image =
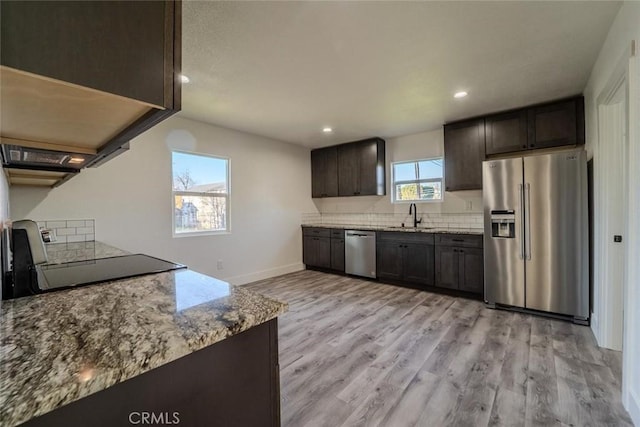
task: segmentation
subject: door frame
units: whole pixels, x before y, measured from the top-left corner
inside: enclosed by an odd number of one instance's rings
[[[616,104],[615,99],[621,90],[624,91],[625,99],[624,111],[621,113],[626,115],[626,125],[628,128],[628,81],[629,53],[625,52],[619,60],[607,83],[596,99],[598,138],[594,150],[594,259],[603,261],[596,261],[594,267],[593,309],[591,326],[599,346],[621,351],[624,332],[619,330],[624,326],[624,318],[620,316],[620,307],[616,301],[616,296],[624,295],[624,271],[620,272],[621,276],[617,280],[610,278],[617,272],[610,272],[606,265],[607,257],[607,252],[611,231],[608,226],[609,222],[609,212],[603,202],[603,195],[608,184],[607,171],[603,169],[602,154],[607,147],[603,147],[603,140],[612,134],[606,134],[614,121],[623,118],[610,113],[607,109]],[[625,164],[622,171],[622,181],[626,187],[628,180],[627,169]],[[619,231],[623,236],[623,242],[628,235],[625,223]],[[624,201],[627,192],[623,188],[622,193]],[[623,267],[628,264],[626,259],[623,259]],[[627,158],[623,150],[622,159]],[[623,214],[628,210],[624,205]],[[612,283],[614,287],[604,285]],[[622,138],[628,138],[622,134]]]
[[[640,210],[640,189],[637,184],[640,180],[640,59],[637,42],[635,40],[632,44],[631,55],[628,62],[628,157],[627,219],[627,229],[628,237],[626,241],[627,260],[635,260],[635,262],[627,262],[626,268],[625,299],[625,323],[623,343],[622,400],[634,423],[640,426],[640,368],[637,363],[640,353],[640,292],[640,265],[637,261],[640,257],[640,219],[637,214]]]

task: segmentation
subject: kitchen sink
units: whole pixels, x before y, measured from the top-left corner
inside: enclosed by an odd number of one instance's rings
[[[415,231],[430,230],[434,228],[432,227],[420,227],[416,228],[412,227],[394,226],[385,227],[388,229],[395,229],[409,231]]]

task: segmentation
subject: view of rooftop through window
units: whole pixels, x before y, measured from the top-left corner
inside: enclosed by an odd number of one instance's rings
[[[393,201],[438,201],[442,200],[443,158],[403,162],[397,162],[392,164],[393,172]]]
[[[220,231],[228,231],[229,192],[228,177],[228,159],[204,155],[179,152],[172,152],[172,156],[174,215],[174,234]]]

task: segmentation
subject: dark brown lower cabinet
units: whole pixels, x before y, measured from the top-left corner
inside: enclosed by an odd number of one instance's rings
[[[408,282],[432,286],[434,285],[434,246],[429,244],[409,243],[405,243],[403,250],[403,279]]]
[[[482,293],[484,284],[483,273],[483,250],[479,248],[440,246],[435,246],[435,285],[439,287],[477,293]]]
[[[476,248],[462,248],[458,250],[459,274],[459,289],[462,290],[477,293],[483,293],[484,287],[484,279],[483,274],[484,270],[483,266],[484,262],[483,257],[483,250]]]
[[[303,262],[307,267],[325,269],[329,269],[341,272],[345,271],[345,249],[344,230],[340,229],[332,229],[320,227],[303,227]]]
[[[345,243],[344,236],[343,238],[331,236],[330,242],[331,250],[330,248],[331,255],[330,269],[334,270],[344,272],[345,268]]]
[[[457,249],[452,247],[444,246],[437,246],[435,249],[435,285],[439,287],[454,289],[458,289],[459,276],[458,259]]]
[[[376,246],[377,277],[380,279],[401,280],[403,271],[402,264],[403,253],[402,243],[397,241],[388,241],[378,239]]]
[[[414,233],[380,232],[378,236],[376,249],[377,253],[377,275],[379,279],[385,279],[397,282],[404,282],[418,285],[429,286],[434,286],[434,257],[433,234]]]
[[[79,427],[89,426],[102,427],[144,425],[141,421],[142,416],[165,417],[155,425],[213,426],[280,426],[280,392],[278,350],[278,331],[276,318],[219,342],[64,406],[28,421],[22,425],[30,427]]]
[[[331,241],[329,237],[303,236],[303,261],[305,265],[314,267],[327,268],[331,268]]]

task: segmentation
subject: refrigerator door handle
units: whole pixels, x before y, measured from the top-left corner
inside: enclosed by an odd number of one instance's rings
[[[520,219],[519,229],[520,235],[519,234],[520,244],[520,248],[519,259],[523,260],[525,256],[525,251],[524,230],[524,191],[523,184],[518,184],[518,188],[520,203]]]
[[[525,260],[531,260],[531,241],[530,218],[530,211],[531,207],[530,202],[530,184],[526,182],[525,189],[526,194],[525,201],[525,233],[524,238],[526,246],[525,255]]]

